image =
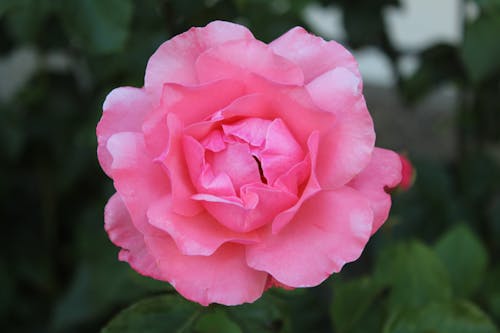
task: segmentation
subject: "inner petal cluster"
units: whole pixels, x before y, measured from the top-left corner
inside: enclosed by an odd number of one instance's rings
[[[220,223],[232,230],[239,232],[246,232],[254,230],[273,221],[276,215],[294,205],[300,196],[300,185],[306,182],[311,163],[307,163],[304,151],[281,119],[246,118],[242,120],[217,124],[204,137],[196,138],[187,134],[184,138],[184,150],[191,179],[197,191],[192,198],[202,203],[206,210]]]

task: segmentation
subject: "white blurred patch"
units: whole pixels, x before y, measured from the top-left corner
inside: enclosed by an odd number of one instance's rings
[[[392,86],[395,82],[390,62],[386,55],[375,47],[368,47],[352,52],[359,64],[360,70],[364,83],[378,86]]]
[[[399,8],[388,7],[385,11],[386,20],[389,30],[390,37],[396,47],[402,50],[419,50],[429,46],[437,42],[446,42],[454,44],[459,43],[462,37],[461,35],[460,0],[401,0],[402,6]]]
[[[478,18],[480,13],[480,9],[476,2],[469,1],[465,3],[464,12],[465,17],[468,22],[470,22],[474,21]]]
[[[397,65],[400,72],[404,77],[408,77],[414,74],[415,72],[418,68],[420,64],[420,61],[418,57],[414,55],[407,55],[399,57]]]
[[[7,57],[0,58],[0,101],[6,101],[13,97],[30,79],[37,69],[39,64],[38,61],[38,55],[35,49],[26,47],[13,50]]]
[[[340,41],[345,40],[346,36],[342,21],[342,14],[341,10],[333,6],[324,7],[316,3],[310,3],[304,8],[303,18],[309,25],[312,28],[313,32],[325,38]]]

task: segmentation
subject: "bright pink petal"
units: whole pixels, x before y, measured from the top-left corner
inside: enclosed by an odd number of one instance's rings
[[[254,147],[263,147],[266,138],[266,134],[271,123],[271,121],[266,119],[258,118],[248,118],[234,123],[228,124],[222,124],[223,131],[225,135],[230,137],[232,136],[240,139],[248,143]]]
[[[240,194],[240,198],[233,198],[221,197],[209,194],[198,194],[193,196],[196,200],[200,200],[209,213],[220,223],[228,228],[237,232],[249,232],[271,222],[276,215],[292,206],[297,201],[297,197],[293,194],[283,190],[270,187],[261,183],[256,183],[243,186]]]
[[[400,183],[402,175],[401,171],[402,167],[400,159],[398,154],[392,151],[378,148],[375,148],[369,165],[347,185],[357,190],[369,200],[374,214],[374,221],[372,230],[372,234],[376,232],[388,217],[391,205],[391,197],[385,190],[396,187]]]
[[[318,285],[334,272],[338,272],[345,263],[356,260],[362,252],[369,238],[372,226],[373,215],[368,201],[361,195],[351,188],[345,187],[338,190],[328,190],[319,192],[304,203],[291,222],[277,234],[270,234],[259,243],[247,246],[247,262],[250,267],[267,272],[280,282],[291,287],[309,287]]]
[[[213,152],[219,152],[225,149],[226,147],[226,143],[224,140],[222,132],[219,130],[214,130],[207,136],[201,142],[203,147]]]
[[[304,158],[304,153],[300,145],[299,145],[282,120],[279,118],[273,121],[269,126],[267,130],[266,138],[264,147],[258,156],[261,162],[264,175],[269,183],[269,184],[273,185],[276,179],[284,174]]]
[[[318,153],[319,137],[319,133],[315,130],[310,136],[308,140],[308,146],[309,154],[305,157],[310,161],[305,161],[308,173],[306,174],[309,178],[297,202],[291,207],[283,211],[275,217],[272,223],[272,233],[275,234],[280,232],[295,216],[300,209],[304,202],[321,190],[321,188],[318,182],[315,172]],[[292,180],[287,179],[288,175],[285,175],[278,179],[277,184],[278,186],[282,182],[287,185],[287,188],[291,188],[291,184],[285,183]],[[303,177],[303,167],[298,166],[297,174],[297,178],[300,179]],[[295,186],[299,187],[302,183],[297,183]],[[293,173],[289,176],[293,177]],[[290,170],[294,172],[294,169]],[[297,192],[291,191],[293,193]]]
[[[323,188],[337,188],[344,185],[367,166],[370,160],[375,141],[375,134],[372,119],[367,109],[361,90],[359,78],[346,69],[342,68],[337,68],[322,75],[307,85],[307,89],[316,105],[323,109],[335,115],[336,119],[330,128],[322,133],[319,150],[321,153],[318,157],[317,173],[319,181]]]
[[[217,111],[225,107],[244,93],[244,87],[242,83],[232,80],[223,80],[192,87],[187,87],[176,84],[166,84],[164,87],[161,105],[148,117],[143,125],[147,146],[151,153],[156,156],[163,152],[168,143],[167,114],[175,114],[180,123],[184,126],[201,121],[208,117]]]
[[[222,173],[229,176],[236,192],[238,192],[243,185],[262,181],[261,180],[258,165],[254,158],[253,158],[248,144],[244,143],[231,143],[227,145],[226,149],[215,153],[208,151],[206,154],[207,163],[209,164],[214,175]]]
[[[205,163],[205,150],[201,144],[193,138],[189,136],[185,136],[183,140],[184,152],[186,159],[187,165],[191,179],[198,192],[209,193],[220,196],[235,196],[236,194],[233,184],[230,177],[226,173],[222,172],[215,174],[211,166]]]
[[[144,241],[144,236],[134,227],[129,213],[118,193],[115,193],[109,200],[105,208],[105,228],[111,241],[116,245],[121,248],[119,255],[119,260],[128,262],[135,270],[144,275],[157,279],[161,278],[155,259],[150,253]]]
[[[108,95],[103,105],[103,114],[97,126],[98,150],[98,156],[101,166],[106,173],[110,176],[110,171],[111,157],[106,148],[108,138],[116,133],[123,132],[140,132],[143,120],[152,109],[150,98],[143,89],[128,87],[123,87],[112,90]]]
[[[254,301],[262,295],[267,279],[267,273],[249,268],[246,263],[244,246],[236,244],[226,244],[222,246],[211,256],[189,256],[181,254],[169,236],[163,237],[145,237],[146,242],[157,260],[161,272],[164,278],[172,284],[178,292],[186,298],[204,305],[212,303],[218,303],[226,305],[235,305]]]
[[[176,213],[187,216],[193,216],[199,214],[203,209],[200,204],[190,197],[197,192],[196,191],[189,173],[185,158],[183,144],[182,125],[176,115],[172,114],[167,114],[167,127],[169,136],[167,149],[158,159],[162,164],[170,176],[173,209]]]
[[[259,41],[252,39],[235,41],[216,46],[206,51],[199,56],[196,62],[196,70],[200,82],[210,82],[215,80],[231,78],[240,78],[244,77],[249,73],[255,73],[275,82],[283,84],[299,85],[303,85],[303,75],[301,69],[292,62],[282,57],[277,55],[265,44]]]
[[[151,203],[166,195],[170,192],[170,183],[167,176],[159,164],[153,162],[151,158],[146,151],[142,134],[131,132],[121,132],[110,137],[107,143],[107,148],[112,158],[112,163],[110,167],[110,174],[114,182],[114,186],[121,197],[130,214],[135,227],[143,234],[154,232],[148,223],[146,213],[148,208]]]
[[[312,82],[308,83],[306,87],[314,102],[317,105],[322,109],[337,115],[343,113],[361,112],[365,106],[362,92],[361,79],[348,70],[340,67],[327,72],[316,78]]]
[[[254,38],[250,31],[243,26],[227,22],[215,21],[202,28],[193,28],[163,43],[151,57],[148,62],[145,77],[145,88],[153,94],[158,102],[162,91],[164,83],[177,83],[185,85],[195,85],[199,83],[195,69],[195,63],[199,55],[206,50],[212,47],[234,40],[253,40]]]
[[[324,73],[332,69],[339,67],[344,67],[348,69],[357,76],[360,77],[358,66],[353,56],[341,45],[333,41],[326,41],[319,37],[310,34],[301,27],[295,27],[268,45],[275,53],[292,61],[300,66],[304,74],[305,84]]]
[[[200,255],[207,256],[211,255],[223,244],[227,242],[243,243],[244,244],[256,243],[259,239],[259,235],[255,232],[244,233],[244,234],[231,231],[221,225],[207,212],[203,212],[195,216],[187,217],[177,214],[172,211],[172,203],[170,198],[167,197],[152,204],[148,212],[149,222],[156,227],[167,232],[172,237],[181,253],[187,255]]]
[[[250,83],[255,88],[263,91],[246,95],[235,100],[225,108],[214,114],[212,118],[213,122],[225,120],[238,119],[239,117],[260,118],[270,120],[278,118],[282,119],[287,129],[295,140],[302,148],[306,148],[306,144],[310,134],[315,130],[319,130],[323,131],[332,127],[336,117],[331,113],[322,111],[314,104],[306,90],[302,87],[292,87],[279,85],[260,78],[254,77]],[[203,124],[205,128],[209,129],[209,124]]]

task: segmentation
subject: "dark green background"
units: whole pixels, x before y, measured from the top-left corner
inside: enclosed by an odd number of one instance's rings
[[[254,304],[230,308],[219,306],[204,308],[180,299],[167,284],[141,277],[117,259],[117,250],[109,241],[103,229],[103,206],[114,189],[97,164],[95,129],[106,93],[117,86],[142,86],[146,61],[161,42],[194,26],[202,26],[217,18],[246,24],[259,39],[270,41],[297,24],[309,28],[301,15],[308,0],[239,0],[217,1],[153,0],[0,0],[0,58],[5,59],[21,48],[30,48],[38,57],[36,72],[14,95],[0,101],[0,312],[0,332],[96,332],[105,327],[104,332],[310,332],[465,333],[496,332],[500,319],[500,170],[498,157],[500,134],[500,0],[475,0],[481,10],[476,21],[463,22],[464,40],[460,45],[437,44],[414,54],[421,60],[418,70],[409,77],[402,76],[396,64],[404,53],[391,44],[382,12],[386,7],[400,5],[399,0],[366,0],[318,1],[322,6],[333,4],[342,10],[347,46],[354,49],[370,46],[378,48],[390,59],[397,83],[396,92],[410,109],[443,84],[452,84],[458,93],[452,120],[454,149],[451,159],[433,159],[423,156],[410,156],[418,172],[416,183],[409,192],[395,194],[391,218],[370,242],[361,259],[316,288],[289,292],[273,290]],[[17,71],[11,71],[12,77],[0,77],[3,82],[17,79]],[[140,302],[115,317],[122,310],[140,300]],[[63,55],[58,61],[50,57],[55,54]]]

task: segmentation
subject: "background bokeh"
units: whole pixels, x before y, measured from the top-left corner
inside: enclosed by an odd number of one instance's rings
[[[0,331],[20,333],[59,332],[96,332],[107,325],[105,332],[318,332],[481,333],[498,332],[500,317],[500,0],[337,0],[202,0],[0,0],[0,319]],[[111,182],[99,168],[96,157],[95,128],[105,96],[113,88],[126,85],[142,86],[146,61],[161,42],[194,26],[203,26],[216,18],[246,24],[259,39],[269,42],[297,24],[328,38],[336,38],[357,55],[365,81],[366,100],[376,123],[378,145],[407,153],[417,169],[417,179],[411,191],[395,193],[391,217],[372,239],[361,258],[314,289],[288,291],[272,290],[256,303],[232,308],[213,306],[206,309],[179,299],[167,284],[144,278],[116,259],[118,250],[110,243],[103,229],[103,207],[113,191]],[[119,312],[145,297],[141,303],[115,317]]]

